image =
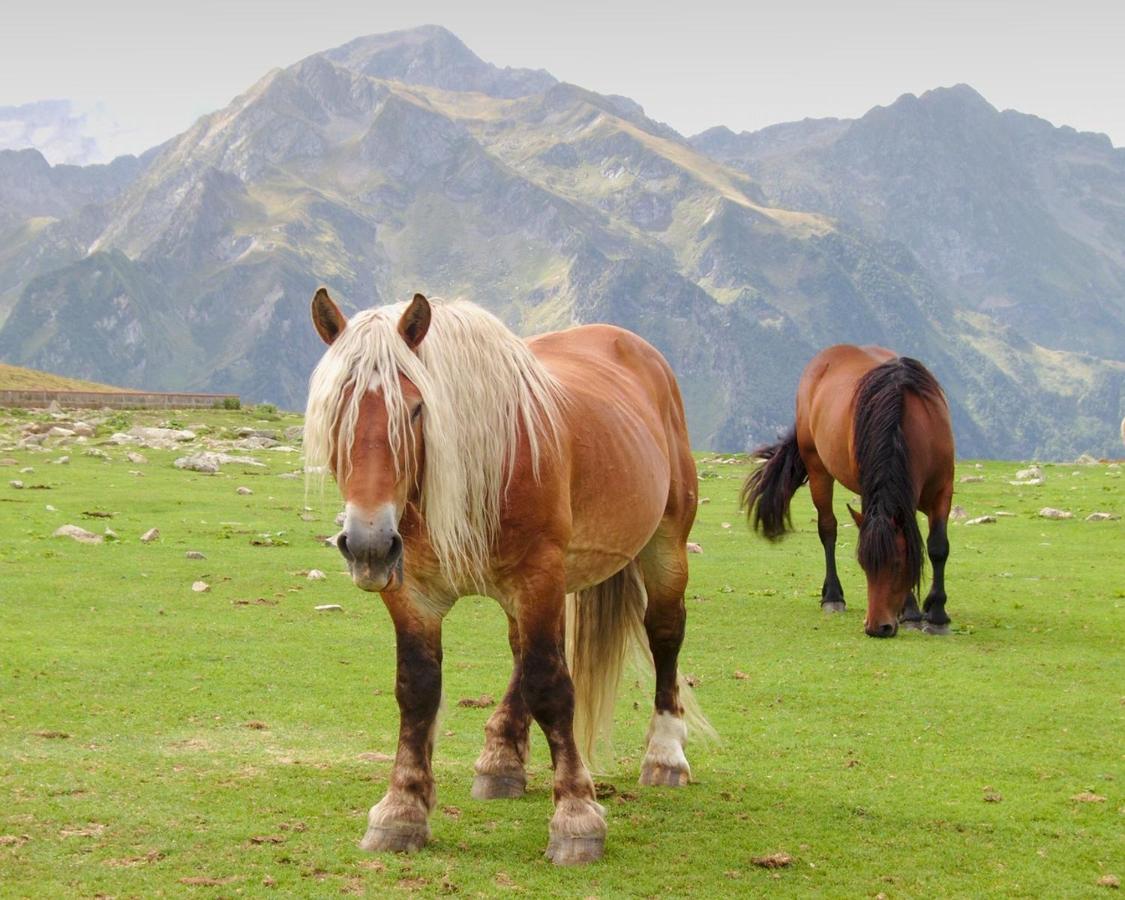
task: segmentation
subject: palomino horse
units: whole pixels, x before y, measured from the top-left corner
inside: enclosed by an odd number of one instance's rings
[[[944,567],[948,556],[947,522],[953,489],[954,445],[949,410],[939,383],[921,363],[882,348],[837,345],[820,352],[805,368],[798,387],[796,425],[780,442],[754,451],[765,462],[745,480],[741,501],[755,527],[772,541],[781,538],[789,526],[789,503],[796,490],[807,480],[817,512],[818,533],[825,553],[826,574],[820,603],[826,611],[844,611],[845,602],[835,563],[837,522],[831,505],[834,479],[861,496],[862,513],[848,508],[859,529],[858,558],[867,576],[868,604],[864,630],[872,637],[893,637],[900,623],[934,633],[948,633],[950,620],[945,611]],[[915,510],[927,513],[929,524],[927,551],[933,566],[933,585],[920,611],[914,593],[920,586],[924,554]]]
[[[436,795],[430,760],[441,697],[442,619],[461,595],[482,593],[496,598],[507,614],[514,668],[504,700],[488,721],[472,793],[479,800],[523,795],[531,718],[546,735],[554,770],[554,802],[547,854],[557,865],[588,862],[602,857],[607,824],[583,756],[610,718],[626,645],[644,637],[655,667],[655,705],[641,771],[642,784],[687,784],[685,704],[692,715],[690,692],[680,690],[677,661],[685,627],[686,542],[697,508],[697,479],[676,379],[659,353],[636,335],[611,326],[591,325],[522,341],[490,314],[469,302],[431,303],[418,293],[411,303],[366,310],[348,321],[322,288],[313,299],[311,318],[329,348],[311,377],[305,432],[307,462],[332,470],[346,503],[346,521],[337,542],[358,588],[381,593],[396,630],[400,738],[388,792],[370,812],[363,849],[413,851],[427,843]]]

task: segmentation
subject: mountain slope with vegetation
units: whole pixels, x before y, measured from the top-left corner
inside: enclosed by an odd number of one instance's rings
[[[695,443],[736,451],[768,438],[791,421],[796,377],[818,347],[835,342],[881,343],[926,360],[948,389],[963,453],[1020,457],[1109,451],[1120,415],[1125,354],[1115,352],[1116,295],[1112,227],[1096,243],[1087,222],[1083,252],[1098,260],[1097,298],[1068,337],[1059,333],[1045,273],[1008,286],[1028,313],[1016,317],[969,292],[975,276],[923,240],[924,224],[896,236],[894,224],[851,212],[850,193],[798,183],[790,160],[837,146],[854,126],[850,123],[796,123],[766,137],[714,132],[688,141],[626,98],[595,94],[537,71],[499,68],[481,60],[446,30],[432,27],[363,38],[268,74],[232,103],[137,160],[90,168],[87,184],[49,193],[36,207],[4,181],[15,160],[0,156],[0,266],[0,358],[82,377],[162,388],[224,390],[298,409],[321,346],[307,321],[309,297],[327,283],[349,311],[416,292],[474,298],[524,334],[591,321],[611,321],[638,331],[666,353],[682,382]],[[1050,195],[1069,222],[1113,214],[1121,180],[1109,164],[1099,170],[1101,204],[1069,205],[1061,187]],[[925,146],[868,159],[875,172],[926,165]],[[1058,265],[1060,283],[1069,285],[1083,256]],[[966,227],[960,241],[975,247],[989,231]],[[956,160],[960,147],[950,135],[950,148],[931,150]],[[990,269],[995,283],[1018,266]],[[1011,234],[979,251],[995,253]],[[883,205],[905,202],[885,190]]]

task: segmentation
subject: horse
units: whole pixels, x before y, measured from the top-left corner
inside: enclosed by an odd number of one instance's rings
[[[531,719],[543,729],[552,759],[554,808],[546,854],[557,865],[588,863],[603,857],[607,824],[586,761],[609,725],[626,649],[639,649],[655,670],[655,699],[640,775],[642,785],[681,786],[692,779],[684,748],[689,723],[709,731],[676,667],[685,628],[686,542],[696,514],[698,486],[677,380],[661,354],[635,334],[609,325],[588,325],[522,340],[485,309],[466,301],[441,302],[416,293],[410,302],[363,310],[348,321],[323,287],[312,299],[312,324],[328,347],[310,378],[304,442],[307,468],[333,474],[345,503],[345,521],[336,541],[356,588],[380,593],[395,628],[400,732],[387,794],[370,810],[363,850],[415,852],[430,840],[429,818],[437,799],[431,763],[442,688],[442,620],[460,596],[479,593],[496,599],[507,615],[513,669],[504,698],[485,726],[485,745],[475,764],[474,799],[517,798],[525,793]]]
[[[819,352],[804,369],[798,386],[795,425],[777,443],[758,448],[753,455],[764,461],[744,482],[740,502],[754,528],[776,542],[792,527],[788,506],[795,491],[807,481],[817,513],[817,531],[824,550],[826,573],[820,597],[823,610],[842,613],[846,606],[835,563],[837,521],[831,504],[835,480],[862,498],[860,513],[847,506],[859,531],[857,556],[867,578],[866,634],[875,637],[894,637],[900,625],[936,634],[948,634],[951,621],[945,610],[944,568],[949,554],[947,525],[953,489],[954,441],[948,405],[939,381],[919,361],[873,346],[836,345]],[[923,566],[922,540],[916,516],[918,509],[928,516],[926,548],[933,568],[932,586],[920,611],[917,601]]]

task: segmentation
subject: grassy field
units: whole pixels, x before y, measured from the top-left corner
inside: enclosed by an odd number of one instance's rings
[[[952,525],[948,586],[954,633],[945,639],[907,631],[889,642],[863,636],[864,581],[854,559],[854,528],[841,530],[841,574],[852,611],[829,619],[817,608],[823,563],[806,490],[794,505],[797,533],[777,547],[750,537],[734,506],[746,465],[701,456],[703,506],[694,536],[705,552],[692,558],[688,635],[681,662],[723,741],[687,748],[697,783],[678,791],[636,786],[651,695],[633,680],[623,692],[613,758],[598,778],[611,818],[606,860],[591,868],[559,871],[543,859],[551,797],[545,743],[534,734],[528,796],[519,801],[473,802],[468,791],[488,709],[458,707],[459,698],[501,694],[510,670],[502,613],[492,601],[467,598],[452,612],[446,628],[445,705],[436,757],[439,798],[431,846],[411,858],[371,856],[356,849],[368,808],[381,797],[396,739],[392,630],[379,599],[352,588],[338,554],[315,538],[334,532],[335,494],[306,501],[296,453],[252,452],[268,466],[227,465],[213,477],[172,468],[177,451],[142,450],[147,463],[128,462],[123,448],[100,445],[108,460],[75,445],[45,452],[0,450],[13,464],[0,474],[0,897],[322,895],[391,893],[554,896],[1094,897],[1109,894],[1099,879],[1125,876],[1122,716],[1125,701],[1123,521],[1084,522],[1090,511],[1125,512],[1122,467],[1052,465],[1039,487],[1011,487],[1015,463],[962,464],[959,471],[985,480],[958,485],[957,501],[970,516],[1006,511],[993,525]],[[211,438],[241,426],[278,429],[296,420],[243,411],[178,414],[182,425],[205,423]],[[66,522],[120,539],[90,546],[50,535]],[[783,869],[758,868],[751,860],[779,851],[792,857]],[[1035,515],[1045,505],[1071,510],[1075,518],[1053,522]],[[131,424],[120,414],[98,428],[101,436]],[[0,434],[26,420],[0,413]],[[145,545],[138,536],[154,526],[161,538]],[[325,603],[341,603],[343,613],[315,613]],[[160,414],[136,414],[136,423],[158,423]]]
[[[107,385],[75,379],[36,370],[0,363],[0,390],[54,390],[115,392],[122,389]]]

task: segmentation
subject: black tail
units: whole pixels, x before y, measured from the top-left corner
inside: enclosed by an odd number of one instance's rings
[[[752,455],[765,461],[746,478],[741,493],[741,504],[754,528],[770,540],[779,540],[791,526],[789,511],[790,500],[798,488],[807,481],[808,474],[798,449],[794,427],[778,443],[758,448]]]
[[[916,519],[914,489],[909,466],[909,448],[901,425],[905,392],[911,392],[924,397],[943,397],[942,390],[933,375],[918,360],[900,356],[869,371],[857,385],[854,431],[855,452],[862,494],[864,517],[856,553],[865,571],[878,571],[896,559],[896,532],[901,529],[906,543],[906,567],[916,590],[920,584],[924,559],[922,538]]]

